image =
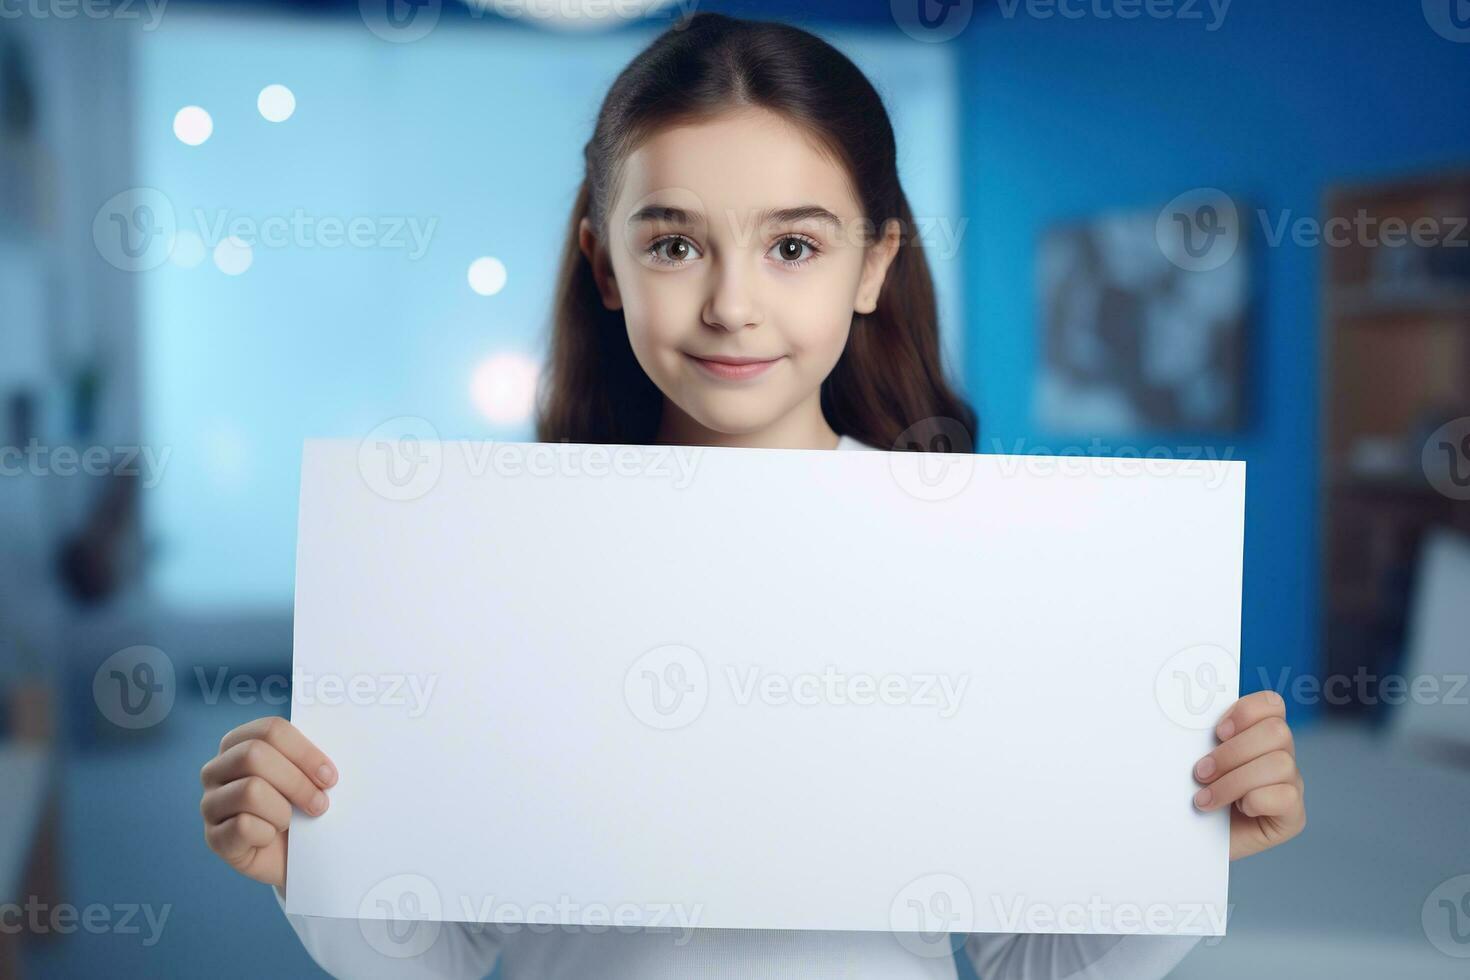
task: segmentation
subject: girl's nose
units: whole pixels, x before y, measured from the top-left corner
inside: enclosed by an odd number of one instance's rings
[[[759,325],[762,320],[762,316],[754,287],[754,271],[745,268],[738,262],[726,261],[715,266],[713,289],[703,314],[706,324],[730,332]]]

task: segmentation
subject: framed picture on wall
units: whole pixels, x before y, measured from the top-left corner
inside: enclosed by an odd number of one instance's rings
[[[1230,431],[1242,423],[1243,350],[1248,301],[1247,263],[1234,207],[1227,199],[1147,211],[1111,213],[1050,228],[1041,239],[1037,264],[1041,337],[1035,407],[1040,424],[1051,431],[1108,434]],[[1232,239],[1219,238],[1228,219]]]

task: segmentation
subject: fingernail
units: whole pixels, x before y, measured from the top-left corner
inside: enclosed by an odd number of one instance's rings
[[[1196,776],[1202,779],[1207,778],[1216,770],[1216,763],[1212,756],[1207,756],[1199,760],[1195,768]]]
[[[1208,805],[1212,798],[1212,793],[1209,788],[1205,788],[1198,791],[1194,797],[1194,803],[1196,807],[1202,809]]]
[[[1235,722],[1231,719],[1225,719],[1217,728],[1217,735],[1219,739],[1223,741],[1232,737],[1235,732]]]
[[[320,783],[325,786],[331,786],[335,781],[335,772],[331,765],[324,764],[319,768],[318,775]]]
[[[309,812],[313,814],[320,814],[327,808],[328,799],[325,793],[317,792],[310,802],[309,808]]]

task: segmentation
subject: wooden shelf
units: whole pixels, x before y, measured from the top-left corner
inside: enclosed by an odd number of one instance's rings
[[[1470,526],[1470,503],[1453,500],[1437,492],[1418,467],[1423,437],[1442,422],[1470,414],[1470,272],[1459,254],[1449,254],[1448,247],[1400,246],[1410,251],[1391,252],[1381,242],[1355,241],[1341,247],[1322,246],[1322,442],[1326,459],[1321,478],[1322,514],[1323,651],[1325,670],[1346,674],[1361,668],[1381,674],[1391,669],[1400,653],[1421,539],[1432,526]],[[1470,172],[1338,188],[1327,193],[1323,221],[1398,218],[1410,226],[1423,217],[1442,222],[1470,213]],[[1382,472],[1355,470],[1348,461],[1364,450],[1385,462]],[[1371,710],[1364,704],[1343,710]]]
[[[1434,284],[1404,289],[1398,296],[1380,287],[1354,284],[1329,287],[1326,296],[1326,312],[1330,317],[1377,320],[1412,319],[1430,318],[1436,320],[1447,318],[1470,325],[1470,290]]]
[[[1328,491],[1349,495],[1373,496],[1392,495],[1411,497],[1423,497],[1432,500],[1444,499],[1425,479],[1422,473],[1407,473],[1403,474],[1377,476],[1363,475],[1344,475],[1332,478],[1325,486]]]

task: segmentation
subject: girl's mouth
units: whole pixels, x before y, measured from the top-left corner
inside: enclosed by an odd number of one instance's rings
[[[760,376],[783,357],[765,359],[744,357],[701,357],[686,353],[685,356],[689,358],[703,371],[713,377],[723,380],[746,380]]]

